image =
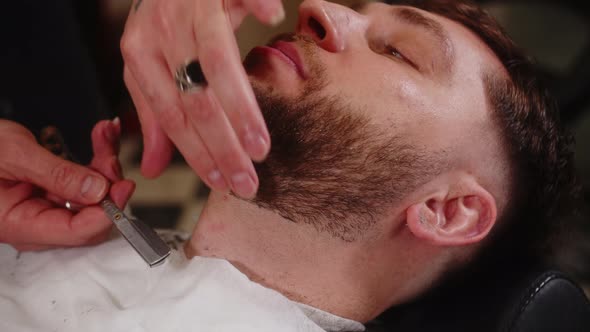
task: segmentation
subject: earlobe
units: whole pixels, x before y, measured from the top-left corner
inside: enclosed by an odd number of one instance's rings
[[[476,243],[482,240],[489,234],[496,220],[496,204],[492,195],[478,185],[470,187],[462,187],[463,192],[455,195],[444,197],[429,197],[423,201],[409,207],[406,212],[407,224],[410,230],[416,237],[436,245],[447,246],[456,246]]]

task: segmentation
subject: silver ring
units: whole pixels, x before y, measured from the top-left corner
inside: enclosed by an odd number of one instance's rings
[[[199,62],[197,61],[192,61],[178,68],[174,76],[176,84],[179,90],[184,93],[191,92],[206,87],[208,83],[205,77]]]
[[[83,207],[83,206],[73,203],[69,201],[66,201],[65,204],[64,203],[66,209],[72,212],[74,212],[76,213],[80,211]]]

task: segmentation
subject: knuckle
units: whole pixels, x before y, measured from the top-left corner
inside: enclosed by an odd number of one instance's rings
[[[216,75],[223,70],[226,65],[227,67],[228,57],[228,52],[225,48],[218,46],[213,43],[205,43],[211,46],[205,48],[203,51],[203,58],[208,59],[207,64],[212,76]]]
[[[142,36],[140,32],[135,29],[131,28],[126,30],[120,42],[120,46],[121,54],[126,63],[134,65],[133,64],[137,63],[137,59],[141,50],[142,40]]]
[[[122,57],[126,60],[128,56],[130,49],[130,43],[129,39],[130,31],[129,33],[127,29],[123,34],[120,40],[119,45]]]
[[[50,174],[53,180],[53,185],[55,190],[60,192],[64,192],[70,189],[75,182],[75,172],[72,166],[66,163],[60,163],[52,169]]]

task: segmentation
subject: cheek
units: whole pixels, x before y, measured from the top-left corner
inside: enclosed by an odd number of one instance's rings
[[[380,59],[368,58],[362,66],[357,65],[362,60],[355,60],[357,64],[347,63],[342,63],[336,66],[327,68],[327,75],[329,79],[329,83],[326,89],[329,94],[341,96],[349,103],[354,105],[359,111],[364,112],[378,123],[401,130],[413,130],[417,123],[425,127],[432,116],[433,108],[430,98],[432,94],[431,87],[414,77],[403,68],[401,68],[402,64],[391,63],[391,60],[380,61]]]

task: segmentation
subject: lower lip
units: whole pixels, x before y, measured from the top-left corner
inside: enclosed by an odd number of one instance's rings
[[[252,52],[261,53],[259,54],[268,55],[273,55],[278,57],[284,61],[286,63],[295,69],[298,74],[301,78],[304,78],[304,76],[300,69],[295,63],[292,59],[287,56],[282,52],[277,49],[270,47],[265,46],[261,46],[253,49]]]

